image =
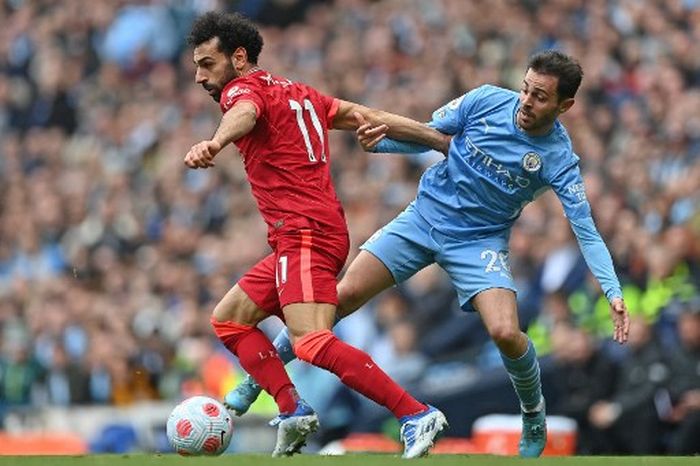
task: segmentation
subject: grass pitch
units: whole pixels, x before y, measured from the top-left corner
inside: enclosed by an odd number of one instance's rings
[[[339,456],[297,455],[290,458],[272,458],[266,455],[237,454],[211,458],[206,457],[188,458],[171,455],[157,455],[136,454],[132,455],[41,456],[0,456],[0,466],[181,466],[202,465],[207,466],[260,466],[269,465],[318,466],[406,466],[414,462],[419,466],[435,465],[440,466],[509,466],[528,463],[534,466],[687,466],[700,464],[700,457],[642,457],[638,456],[618,457],[544,457],[536,460],[511,457],[480,455],[440,455],[412,460],[403,460],[398,455],[358,454]]]

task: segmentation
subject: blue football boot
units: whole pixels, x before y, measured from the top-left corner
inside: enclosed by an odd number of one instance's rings
[[[440,432],[448,426],[447,420],[442,412],[432,406],[428,405],[428,410],[412,415],[403,417],[399,420],[401,425],[400,432],[400,438],[404,445],[403,458],[413,458],[427,455],[429,449],[433,444],[435,439]]]
[[[546,418],[544,403],[540,411],[530,413],[522,412],[522,429],[521,438],[519,444],[519,453],[520,457],[531,458],[539,457],[542,453],[545,447],[547,438]]]
[[[233,411],[238,416],[245,414],[261,393],[262,389],[250,375],[246,375],[243,381],[226,395],[224,398],[224,404],[228,409]]]

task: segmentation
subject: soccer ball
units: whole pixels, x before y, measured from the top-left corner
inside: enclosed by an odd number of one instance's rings
[[[230,442],[233,429],[232,419],[224,406],[216,400],[205,396],[195,396],[185,400],[175,407],[168,418],[166,431],[169,442],[177,453],[184,456],[193,456],[206,455],[211,456],[218,455],[225,451]]]

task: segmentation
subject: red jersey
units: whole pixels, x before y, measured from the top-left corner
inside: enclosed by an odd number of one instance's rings
[[[339,105],[338,100],[320,93],[311,87],[260,70],[232,80],[223,90],[220,102],[222,113],[227,111],[238,101],[249,101],[256,106],[257,120],[252,131],[235,142],[242,156],[247,176],[260,211],[268,227],[268,236],[271,240],[278,232],[308,228],[330,234],[347,234],[347,227],[342,207],[335,192],[329,168],[330,156],[328,141],[328,132]]]

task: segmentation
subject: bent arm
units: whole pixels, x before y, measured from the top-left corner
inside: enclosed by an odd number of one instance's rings
[[[596,228],[592,217],[588,216],[573,220],[569,219],[570,224],[576,237],[582,253],[589,268],[600,284],[608,301],[611,302],[615,298],[621,298],[622,294],[619,282],[615,272],[612,260],[610,253]]]
[[[339,107],[333,122],[333,129],[350,130],[356,130],[359,126],[354,114],[359,112],[372,126],[387,125],[387,137],[424,146],[419,150],[404,151],[399,150],[395,152],[423,152],[433,149],[446,153],[449,146],[449,137],[427,125],[406,117],[343,100],[339,100]]]
[[[250,132],[255,126],[257,119],[257,108],[253,102],[249,101],[240,101],[224,114],[212,140],[220,145],[222,148],[228,144],[236,141]]]

